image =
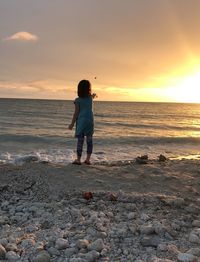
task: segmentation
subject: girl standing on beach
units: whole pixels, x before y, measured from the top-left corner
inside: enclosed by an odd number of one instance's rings
[[[81,80],[78,85],[77,92],[79,97],[74,100],[75,108],[74,114],[72,118],[71,124],[68,126],[69,130],[73,129],[75,122],[76,124],[75,136],[78,140],[77,141],[77,159],[73,160],[73,164],[81,165],[81,158],[83,149],[84,139],[86,136],[87,148],[87,156],[84,162],[85,164],[90,165],[90,159],[93,149],[93,138],[94,128],[93,107],[93,98],[97,95],[95,94],[91,94],[91,85],[89,81],[87,80]]]

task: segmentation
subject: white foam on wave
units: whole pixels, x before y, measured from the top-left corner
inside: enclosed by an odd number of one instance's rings
[[[65,149],[67,150],[54,149],[50,149],[52,150],[39,150],[31,152],[14,153],[10,153],[8,152],[0,154],[0,163],[8,163],[17,165],[21,165],[28,162],[42,162],[59,163],[66,164],[72,162],[72,159],[74,159],[74,152],[71,150]]]
[[[148,155],[150,159],[154,159],[158,157],[158,155],[163,154],[168,158],[181,157],[185,157],[191,155],[196,155],[200,154],[198,146],[192,147],[189,145],[174,145],[166,146],[166,144],[160,145],[148,145],[144,144],[139,146],[137,145],[116,146],[108,145],[104,146],[100,145],[94,148],[94,152],[91,159],[93,163],[103,162],[124,161],[134,160],[138,156],[144,155]],[[21,165],[25,163],[32,162],[48,162],[56,164],[68,164],[72,162],[76,157],[76,149],[50,148],[52,149],[41,149],[29,152],[26,151],[18,153],[14,153],[8,152],[4,153],[0,153],[0,163],[9,163],[17,165]],[[84,161],[86,154],[84,149],[82,161]]]

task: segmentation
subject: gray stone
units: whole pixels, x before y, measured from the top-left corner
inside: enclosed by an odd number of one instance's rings
[[[200,256],[200,248],[192,248],[188,250],[187,253],[191,254],[195,256]]]
[[[130,220],[134,219],[135,217],[136,219],[136,212],[130,212],[129,214],[128,212],[127,218]]]
[[[40,251],[44,250],[44,247],[45,245],[43,241],[39,241],[41,242],[36,242],[34,248],[36,249],[34,250]],[[31,246],[30,245],[30,247],[31,247]]]
[[[162,251],[167,251],[168,249],[168,247],[166,243],[162,243],[157,246],[157,250]]]
[[[16,244],[12,243],[8,243],[6,247],[6,250],[9,251],[18,251],[18,248]]]
[[[85,257],[87,262],[94,262],[99,258],[100,254],[100,253],[94,250],[93,250],[89,252],[85,255]]]
[[[192,222],[192,226],[196,227],[200,227],[200,220],[195,220]]]
[[[38,226],[34,225],[30,225],[25,228],[27,229],[25,229],[27,233],[33,233],[33,232],[38,230],[39,229]]]
[[[8,240],[6,238],[2,238],[1,240],[0,238],[0,244],[5,247],[6,247],[7,243],[8,245]]]
[[[100,252],[101,252],[104,247],[104,244],[102,239],[97,239],[97,240],[91,243],[88,247],[89,250],[94,250]]]
[[[150,261],[151,262],[175,262],[174,260],[164,259],[166,258],[161,258],[161,259],[157,257],[153,257]]]
[[[69,245],[68,240],[62,238],[58,238],[56,241],[55,246],[56,249],[61,250],[66,249]]]
[[[41,251],[36,257],[34,260],[34,262],[49,262],[50,260],[50,256],[48,252],[46,251]]]
[[[154,224],[154,229],[156,234],[160,235],[164,235],[165,234],[167,230],[163,224],[159,222],[158,222]]]
[[[192,233],[189,235],[189,241],[192,243],[198,243],[196,244],[200,243],[200,239],[199,238],[196,234]]]
[[[155,232],[154,227],[151,225],[143,225],[145,226],[141,226],[140,229],[140,233],[143,234],[148,234],[146,235],[153,234]]]
[[[186,253],[179,253],[178,256],[178,261],[183,262],[192,262],[196,260],[194,259],[196,259],[194,255]]]
[[[53,256],[59,256],[60,254],[60,253],[56,248],[52,247],[51,246],[48,250],[48,253]]]
[[[8,217],[4,215],[5,216],[0,216],[0,226],[3,225],[7,224],[9,222],[9,218]]]
[[[4,247],[0,244],[0,259],[4,259],[6,254],[6,251]]]
[[[81,239],[79,240],[78,240],[76,244],[79,249],[86,248],[88,247],[89,243],[89,241],[85,239]]]
[[[6,259],[9,261],[16,261],[20,259],[20,256],[16,253],[14,251],[10,251],[6,253]]]
[[[142,246],[147,247],[157,247],[161,242],[160,236],[159,238],[157,235],[148,235],[150,236],[146,236],[142,237],[141,242]]]
[[[182,198],[175,198],[173,202],[174,206],[178,207],[182,207],[185,203],[185,200]]]
[[[27,239],[24,239],[21,243],[21,247],[25,248],[29,248],[30,247],[35,246],[35,240],[31,238]]]
[[[65,254],[68,258],[72,256],[72,255],[77,253],[78,252],[77,248],[73,247],[65,249]]]

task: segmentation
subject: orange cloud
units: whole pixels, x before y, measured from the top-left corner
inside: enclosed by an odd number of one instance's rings
[[[38,36],[35,35],[28,32],[22,31],[20,32],[18,32],[4,39],[4,41],[26,41],[24,42],[31,41],[36,41],[38,40]]]

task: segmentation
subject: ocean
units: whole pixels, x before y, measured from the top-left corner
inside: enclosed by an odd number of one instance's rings
[[[105,162],[132,160],[141,155],[148,154],[149,158],[156,158],[161,153],[170,158],[193,156],[197,158],[200,153],[200,104],[164,103],[112,102],[101,102],[97,100],[94,104],[95,130],[94,139],[94,151],[91,161],[96,162],[107,161]],[[76,140],[74,137],[74,131],[67,130],[73,114],[74,106],[73,101],[47,100],[11,99],[0,99],[0,163],[9,163],[20,164],[32,157],[39,161],[45,161],[64,164],[70,163],[76,156]]]

